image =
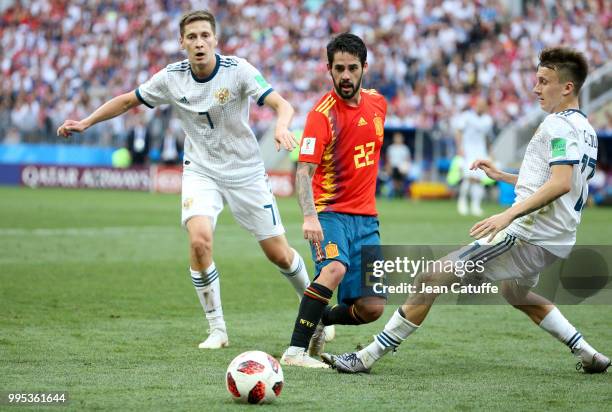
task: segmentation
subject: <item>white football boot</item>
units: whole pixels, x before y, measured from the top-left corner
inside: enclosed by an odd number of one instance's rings
[[[206,340],[199,344],[198,349],[218,349],[229,346],[228,336],[226,330],[217,328],[216,329],[208,330],[210,334]]]
[[[315,359],[309,356],[306,352],[304,348],[298,347],[290,346],[283,354],[280,360],[281,365],[294,366],[309,368],[329,368],[330,366],[325,363]]]

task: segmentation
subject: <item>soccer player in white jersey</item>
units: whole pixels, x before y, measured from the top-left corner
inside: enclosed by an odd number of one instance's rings
[[[485,191],[482,181],[484,175],[482,171],[478,170],[473,170],[469,167],[478,159],[484,159],[488,157],[487,142],[487,136],[492,133],[493,123],[491,116],[486,113],[487,109],[487,103],[484,98],[480,97],[475,101],[475,108],[467,110],[460,114],[455,122],[456,132],[456,145],[458,153],[463,159],[463,179],[460,185],[459,190],[457,207],[458,211],[461,215],[466,215],[470,213],[476,216],[482,216],[483,212],[481,208],[481,204]],[[469,195],[470,201],[468,207],[468,197]]]
[[[542,50],[537,71],[537,82],[533,90],[544,110],[550,114],[543,121],[529,143],[518,176],[501,172],[488,160],[476,160],[471,167],[482,169],[489,177],[516,185],[516,200],[513,206],[503,212],[476,223],[469,234],[479,240],[442,259],[481,261],[485,269],[483,274],[493,280],[501,280],[501,292],[508,302],[521,311],[544,330],[566,345],[579,360],[579,367],[587,373],[604,373],[610,365],[610,359],[595,350],[550,301],[529,290],[538,283],[539,273],[557,259],[566,257],[574,244],[577,229],[588,190],[587,180],[593,175],[597,153],[597,137],[585,114],[579,110],[578,93],[587,75],[588,67],[583,54],[568,48],[557,47]],[[340,355],[322,354],[323,359],[342,372],[351,373],[368,372],[374,363],[385,354],[395,349],[421,325],[438,295],[434,293],[413,293],[394,314],[371,344],[360,351]],[[433,272],[418,274],[415,279],[416,289],[420,290],[423,285],[431,286],[448,285],[457,282],[458,277],[451,273]]]
[[[210,336],[198,346],[204,349],[214,349],[228,346],[228,337],[221,304],[219,274],[212,257],[214,224],[226,201],[236,220],[256,238],[268,259],[273,262],[291,283],[298,295],[302,296],[309,282],[304,262],[301,257],[287,242],[277,206],[269,185],[256,138],[248,125],[249,97],[272,108],[278,115],[274,136],[276,148],[293,149],[297,144],[288,127],[294,112],[292,106],[273,90],[256,68],[242,58],[222,56],[214,52],[217,45],[215,17],[207,11],[194,11],[184,15],[180,22],[180,45],[186,52],[188,59],[167,66],[135,90],[111,99],[86,118],[79,121],[67,120],[58,128],[58,135],[68,137],[74,132],[81,132],[95,124],[122,114],[141,104],[151,108],[162,103],[172,105],[186,135],[182,188],[182,223],[188,231],[190,247],[190,275],[210,327]]]

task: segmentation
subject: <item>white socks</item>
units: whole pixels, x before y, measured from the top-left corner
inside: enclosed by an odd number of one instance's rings
[[[369,368],[379,359],[388,352],[395,349],[412,333],[419,327],[404,318],[397,309],[393,314],[385,326],[383,331],[374,337],[374,341],[365,348],[358,352],[358,356],[366,367]]]
[[[570,322],[563,316],[559,310],[555,307],[542,320],[539,325],[540,327],[548,332],[570,348],[573,354],[584,360],[590,362],[593,356],[597,351],[587,343],[582,336]]]
[[[211,330],[218,329],[226,330],[221,303],[219,274],[213,262],[211,266],[202,272],[190,269],[192,281],[199,299],[203,308]]]
[[[310,283],[307,272],[305,263],[302,258],[296,250],[292,248],[294,255],[290,268],[286,269],[279,268],[280,271],[291,284],[295,290],[300,300],[303,296],[304,292]]]

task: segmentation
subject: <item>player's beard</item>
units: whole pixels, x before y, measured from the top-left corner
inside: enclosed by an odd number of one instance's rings
[[[363,76],[363,72],[355,85],[348,81],[337,83],[334,79],[334,87],[337,94],[343,99],[348,100],[354,97],[361,87],[362,80]],[[348,93],[343,92],[341,86],[345,84],[352,86],[352,91]]]

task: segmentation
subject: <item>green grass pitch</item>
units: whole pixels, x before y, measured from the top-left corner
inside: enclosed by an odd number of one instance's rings
[[[198,351],[197,344],[205,338],[207,326],[188,274],[188,248],[186,235],[179,225],[180,201],[178,196],[105,191],[0,188],[0,391],[69,391],[69,410],[223,410],[243,408],[232,403],[223,383],[228,361],[245,350],[259,349],[279,357],[288,343],[297,309],[297,299],[291,287],[264,257],[253,238],[234,222],[226,209],[218,223],[214,248],[215,260],[221,274],[222,294],[231,347],[217,351]],[[525,316],[509,306],[441,306],[435,307],[422,329],[405,342],[397,353],[378,362],[371,375],[345,376],[330,370],[306,370],[284,367],[286,384],[278,402],[268,408],[279,410],[610,410],[612,399],[612,374],[587,376],[574,371],[575,361],[567,349],[530,322]],[[475,219],[458,217],[452,202],[379,201],[382,239],[385,244],[467,243],[467,231]],[[612,306],[565,306],[561,309],[595,347],[608,355],[612,353]],[[579,243],[612,244],[611,209],[587,208],[579,234]],[[326,346],[329,351],[341,352],[369,342],[372,335],[381,329],[395,306],[391,306],[377,323],[359,327],[338,327],[337,339]],[[279,204],[291,244],[301,252],[312,269],[306,243],[302,240],[300,212],[295,199],[280,199]],[[501,210],[496,204],[485,207],[488,214]]]

